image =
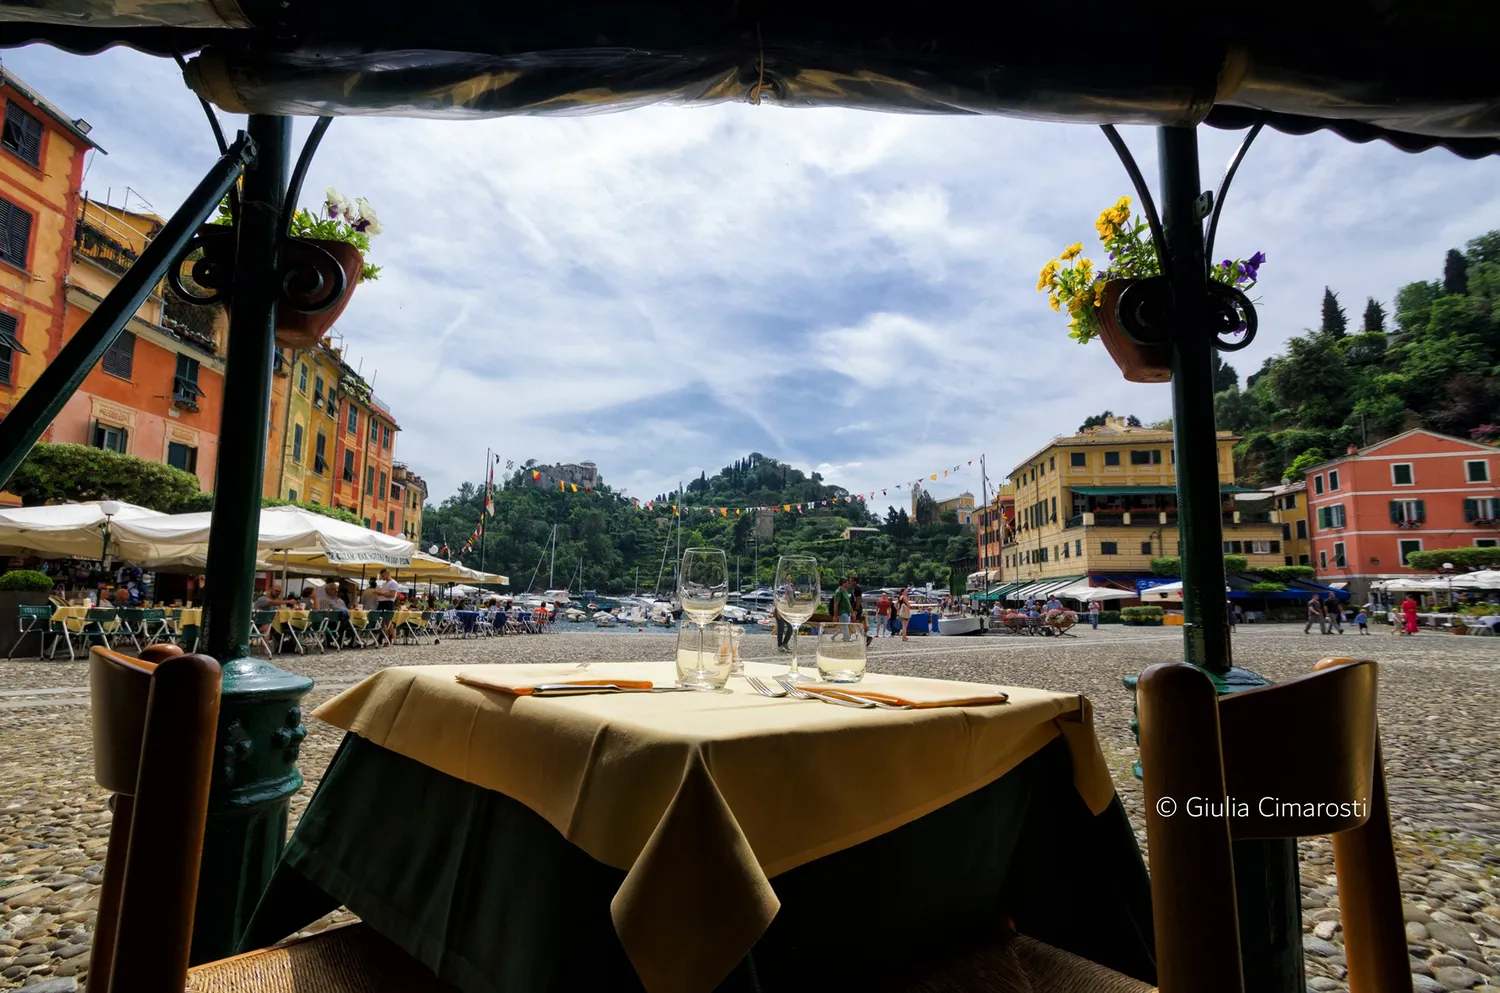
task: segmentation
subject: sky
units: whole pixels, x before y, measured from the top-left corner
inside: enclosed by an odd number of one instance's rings
[[[1169,387],[1125,383],[1098,342],[1080,347],[1035,287],[1041,264],[1078,240],[1098,259],[1093,220],[1131,185],[1098,129],[980,117],[925,116],[729,104],[707,107],[656,107],[615,114],[454,122],[361,116],[335,119],[312,166],[301,203],[317,207],[327,186],[372,202],[385,229],[371,244],[380,279],[360,285],[335,332],[402,425],[395,455],[428,481],[433,503],[483,473],[487,447],[515,463],[596,461],[607,484],[645,500],[757,450],[853,490],[878,493],[872,510],[897,500],[896,486],[960,464],[965,470],[930,486],[939,499],[979,488],[981,454],[992,487],[1024,458],[1104,408],[1148,422],[1170,416]],[[1464,161],[1442,150],[1415,155],[1326,135],[1296,137],[1264,132],[1250,152],[1225,203],[1216,256],[1268,255],[1256,292],[1261,334],[1230,361],[1244,377],[1318,319],[1324,285],[1333,287],[1355,325],[1369,296],[1389,304],[1401,284],[1440,276],[1444,252],[1500,224],[1500,190],[1493,163]],[[4,65],[71,116],[85,118],[108,155],[92,156],[84,184],[90,196],[170,213],[216,156],[203,112],[172,62],[118,49],[87,58],[38,47],[4,52]],[[1215,186],[1241,134],[1200,129],[1205,190]],[[1121,129],[1155,188],[1155,135],[1147,128]],[[244,118],[220,114],[230,134]],[[298,145],[312,121],[296,120]]]

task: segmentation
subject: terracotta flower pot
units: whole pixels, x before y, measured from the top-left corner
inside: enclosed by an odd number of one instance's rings
[[[283,260],[285,270],[295,275],[278,309],[276,342],[279,347],[304,348],[316,345],[341,314],[352,296],[363,269],[363,256],[355,247],[344,242],[324,239],[291,239],[285,249],[291,257]],[[332,267],[335,263],[344,273],[344,291],[325,309],[311,314],[294,309],[294,304],[316,306],[324,301],[337,276]],[[321,284],[310,275],[314,272],[323,278]],[[304,245],[317,247],[320,251],[300,248]]]
[[[1097,316],[1101,330],[1100,338],[1127,381],[1142,383],[1163,383],[1171,380],[1170,350],[1168,345],[1143,345],[1131,340],[1120,326],[1116,315],[1117,305],[1121,294],[1131,284],[1131,280],[1112,280],[1106,283]]]

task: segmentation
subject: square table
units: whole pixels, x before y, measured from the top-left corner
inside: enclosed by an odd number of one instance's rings
[[[820,969],[837,978],[885,974],[979,932],[1005,912],[1027,933],[1148,981],[1153,979],[1149,886],[1135,841],[1093,736],[1089,704],[1079,695],[1007,686],[1010,702],[996,706],[874,711],[758,696],[734,679],[735,692],[516,697],[457,683],[459,672],[529,676],[541,681],[581,678],[580,669],[555,666],[415,666],[384,669],[321,706],[314,715],[350,731],[309,805],[245,937],[246,948],[275,941],[341,904],[467,993],[598,988],[670,993],[803,988]],[[944,685],[965,696],[990,687],[872,674],[864,686],[901,696]],[[671,663],[597,664],[586,676],[673,682]],[[748,673],[771,676],[781,667],[749,662]]]

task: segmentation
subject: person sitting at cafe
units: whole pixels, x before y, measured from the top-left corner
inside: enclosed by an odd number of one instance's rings
[[[282,597],[281,587],[273,586],[254,601],[254,610],[272,610],[280,607],[297,606],[297,601],[293,599],[286,599]]]
[[[382,598],[384,594],[378,587],[376,578],[369,578],[367,587],[360,592],[361,608],[367,611],[379,609]]]

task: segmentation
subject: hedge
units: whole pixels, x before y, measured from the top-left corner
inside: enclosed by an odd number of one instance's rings
[[[1489,568],[1500,568],[1500,547],[1458,547],[1454,548],[1416,551],[1408,554],[1406,565],[1416,571],[1436,572],[1443,571],[1444,564],[1452,564],[1455,572],[1466,572]]]
[[[49,592],[53,589],[54,583],[52,577],[39,571],[22,569],[7,572],[0,576],[0,591],[39,592]]]
[[[1126,607],[1120,613],[1122,622],[1129,625],[1159,625],[1163,624],[1164,611],[1159,605]]]

